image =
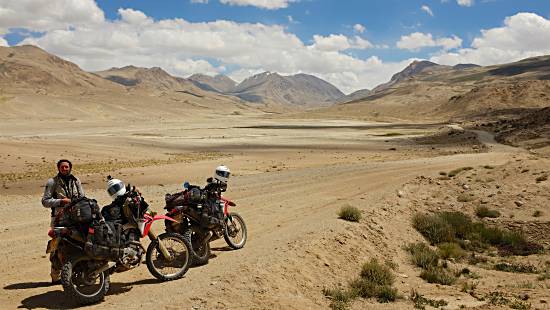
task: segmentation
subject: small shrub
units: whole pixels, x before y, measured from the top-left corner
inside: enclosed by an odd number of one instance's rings
[[[360,210],[354,206],[346,205],[341,208],[338,214],[339,218],[343,219],[348,221],[359,222],[362,216]]]
[[[362,267],[361,273],[360,274],[361,278],[367,279],[371,282],[375,284],[382,285],[392,285],[395,279],[394,275],[393,275],[388,267],[379,263],[376,259],[372,259],[367,263],[365,263]]]
[[[486,218],[484,217],[492,218],[496,218],[500,216],[501,215],[499,211],[495,210],[492,210],[485,206],[480,206],[476,208],[476,216],[480,218]]]
[[[435,283],[445,285],[452,285],[456,281],[456,277],[453,273],[446,269],[442,267],[430,267],[421,272],[420,277],[425,280],[429,283]]]
[[[449,242],[453,241],[453,232],[451,226],[441,218],[435,215],[417,214],[413,217],[413,227],[418,231],[433,244],[436,244],[444,242]]]
[[[509,306],[511,309],[524,310],[531,309],[531,304],[529,303],[518,300],[513,300],[515,301],[510,302]]]
[[[537,269],[535,266],[528,264],[515,263],[511,263],[501,262],[503,263],[499,263],[494,266],[495,270],[508,272],[523,273],[537,273]]]
[[[546,270],[546,271],[540,274],[537,278],[537,280],[542,281],[550,279],[550,270]]]
[[[438,173],[440,174],[438,175],[445,176],[447,175],[447,172],[442,171]]]
[[[336,310],[343,310],[348,308],[348,304],[356,297],[352,293],[348,291],[341,288],[329,289],[323,289],[323,294],[331,299],[331,303],[330,305],[331,309]]]
[[[464,171],[472,170],[474,168],[472,167],[464,167],[460,168],[450,171],[448,174],[449,177],[453,177]]]
[[[468,258],[468,264],[473,265],[475,265],[479,263],[487,263],[488,259],[486,257],[479,255],[474,254],[476,253],[471,253],[471,254]]]
[[[494,169],[494,167],[489,165],[482,166],[486,169]]]
[[[442,243],[438,245],[440,257],[444,259],[454,258],[455,259],[459,259],[465,256],[465,251],[461,248],[459,244],[452,242],[451,243],[447,242],[448,243]]]
[[[495,305],[506,305],[510,303],[510,300],[505,297],[504,294],[504,293],[497,291],[493,291],[486,295],[485,299],[487,299],[490,304]]]
[[[433,250],[425,243],[420,242],[418,243],[412,243],[407,246],[406,250],[411,254],[413,263],[417,266],[426,269],[430,267],[434,267],[438,265],[439,256],[438,252]]]
[[[534,210],[533,217],[538,217],[542,216],[542,211],[538,210],[536,210],[535,212]]]
[[[445,306],[449,303],[442,299],[438,300],[430,299],[423,296],[415,290],[413,289],[411,292],[410,296],[410,300],[414,303],[414,308],[417,309],[425,309],[425,306],[428,305],[432,307],[437,308]]]

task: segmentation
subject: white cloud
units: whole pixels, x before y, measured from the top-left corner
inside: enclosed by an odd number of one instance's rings
[[[350,49],[366,49],[374,46],[368,41],[358,36],[354,36],[353,38],[349,38],[344,35],[340,34],[331,34],[325,37],[318,35],[314,35],[314,44],[310,46],[310,48],[322,51],[342,51]]]
[[[289,3],[298,1],[296,0],[220,0],[220,3],[225,4],[236,6],[253,6],[258,7],[264,9],[273,10],[280,9],[288,7]]]
[[[426,5],[422,5],[421,8],[422,11],[424,11],[431,16],[435,16],[434,15],[430,7]]]
[[[355,24],[353,27],[354,31],[358,33],[363,33],[366,29],[363,25],[359,24]]]
[[[197,4],[207,4],[208,2],[208,0],[190,0],[190,3]]]
[[[7,41],[2,37],[0,37],[0,47],[9,47],[9,45]]]
[[[425,47],[441,47],[445,50],[448,50],[460,47],[462,43],[462,39],[458,37],[453,35],[452,37],[434,39],[430,33],[426,33],[414,32],[409,35],[403,36],[399,40],[396,45],[398,48],[412,50],[418,50]]]
[[[457,0],[457,4],[461,6],[463,6],[470,7],[474,5],[474,0]]]
[[[56,1],[46,0],[18,0],[16,1],[4,1],[0,2],[0,34],[7,33],[9,28],[23,28],[34,31],[45,31],[72,26],[91,26],[100,24],[105,20],[103,11],[97,5],[94,0],[60,0]]]
[[[291,15],[288,15],[287,18],[290,24],[299,24],[299,22],[294,19]]]
[[[481,65],[489,65],[516,61],[524,58],[546,54],[550,54],[550,40],[540,39],[550,37],[550,20],[533,13],[519,13],[505,19],[504,26],[481,31],[481,36],[475,38],[469,48],[460,49],[452,53],[441,53],[432,57],[433,61],[444,64],[471,63],[475,63]]]

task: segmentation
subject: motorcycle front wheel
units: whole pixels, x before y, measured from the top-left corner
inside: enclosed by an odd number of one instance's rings
[[[244,221],[242,217],[237,213],[231,212],[226,219],[224,230],[224,238],[227,243],[231,248],[236,249],[241,249],[245,244],[247,240],[247,229]]]
[[[191,252],[192,246],[181,235],[174,233],[163,233],[150,243],[147,249],[146,262],[148,269],[157,279],[164,281],[168,281],[181,278],[187,271],[191,262]],[[159,242],[162,242],[168,251],[169,257],[164,256],[160,249]]]
[[[79,260],[69,261],[63,264],[61,272],[61,281],[64,291],[73,299],[81,305],[96,303],[102,300],[109,289],[110,283],[110,278],[107,271],[100,273],[98,277],[93,277],[92,274],[94,270],[89,268],[89,260],[84,258]]]

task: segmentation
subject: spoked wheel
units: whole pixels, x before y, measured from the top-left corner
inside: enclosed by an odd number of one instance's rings
[[[203,242],[204,237],[202,234],[194,233],[191,228],[186,228],[182,234],[185,239],[192,245],[192,252],[191,254],[193,265],[203,265],[208,263],[211,252],[209,241]]]
[[[188,241],[178,234],[174,233],[164,233],[158,236],[157,240],[152,241],[148,247],[146,257],[147,266],[152,275],[163,281],[168,281],[177,279],[182,277],[187,271],[191,262],[191,246]],[[165,257],[161,251],[159,244],[159,240],[164,245],[168,252],[169,257]]]
[[[247,239],[247,231],[246,226],[243,219],[239,214],[231,212],[226,219],[226,223],[224,231],[224,238],[227,243],[230,247],[234,249],[238,249],[243,248],[245,244]]]
[[[94,268],[90,266],[90,260],[86,259],[82,259],[80,260],[70,261],[63,264],[61,274],[61,281],[64,291],[80,304],[88,304],[95,303],[102,300],[109,289],[110,283],[109,275],[107,271],[102,272],[96,278],[92,275],[95,268]],[[97,264],[92,264],[96,268]]]

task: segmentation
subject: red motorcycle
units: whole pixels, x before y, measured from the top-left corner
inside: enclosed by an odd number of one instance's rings
[[[158,215],[151,211],[139,192],[134,188],[123,196],[119,197],[111,204],[103,208],[99,214],[96,200],[81,198],[70,205],[60,215],[70,220],[62,220],[60,224],[49,231],[48,235],[52,238],[48,243],[46,253],[53,253],[53,259],[61,268],[61,283],[65,292],[80,304],[90,304],[102,300],[109,289],[110,275],[116,272],[123,272],[139,266],[142,261],[142,256],[146,253],[146,262],[148,269],[156,278],[165,281],[181,278],[189,268],[191,247],[188,241],[174,233],[165,233],[158,235],[151,229],[152,223],[160,219],[175,223],[175,220],[165,215]],[[140,240],[146,236],[150,237],[151,242],[146,251]]]
[[[223,237],[229,246],[234,249],[239,249],[245,246],[247,238],[247,229],[244,220],[239,214],[229,211],[230,207],[235,207],[236,204],[223,196],[222,193],[225,189],[226,185],[215,182],[214,183],[210,177],[206,186],[202,189],[197,186],[190,185],[183,191],[172,195],[167,194],[165,199],[166,203],[167,216],[174,218],[175,221],[165,221],[166,231],[169,233],[178,233],[191,244],[192,248],[191,256],[193,263],[198,265],[207,263],[211,253],[210,246],[210,242]]]

